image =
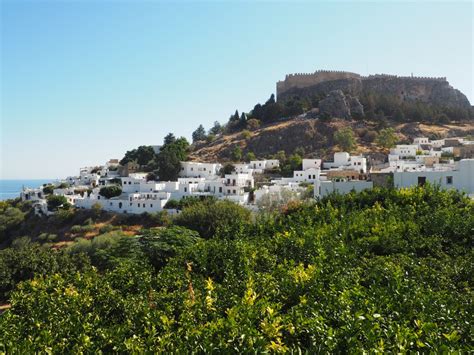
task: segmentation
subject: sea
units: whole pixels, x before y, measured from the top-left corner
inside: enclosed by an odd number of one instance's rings
[[[44,184],[54,181],[54,179],[40,179],[18,180],[8,180],[0,179],[0,200],[14,199],[20,196],[20,192],[22,191],[23,187],[35,188],[39,187]]]

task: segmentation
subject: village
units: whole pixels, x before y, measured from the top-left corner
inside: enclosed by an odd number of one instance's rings
[[[371,161],[361,155],[351,155],[346,152],[335,152],[332,161],[324,161],[320,159],[303,159],[301,170],[295,170],[292,177],[277,177],[271,173],[278,170],[280,163],[277,159],[256,160],[245,163],[228,164],[226,170],[221,163],[208,163],[192,161],[182,161],[178,181],[156,181],[150,179],[147,173],[137,171],[139,166],[130,163],[122,167],[117,159],[112,159],[102,166],[80,168],[79,176],[72,176],[47,186],[34,189],[24,187],[20,197],[24,201],[32,201],[35,213],[39,215],[47,215],[55,213],[48,208],[47,190],[55,196],[63,196],[69,204],[80,209],[100,208],[109,212],[136,214],[158,212],[165,209],[172,213],[177,213],[172,201],[178,201],[184,198],[213,196],[218,199],[227,199],[253,210],[257,210],[269,204],[282,204],[292,199],[313,197],[318,200],[333,193],[344,194],[354,191],[358,192],[379,186],[384,187],[404,188],[423,185],[427,183],[438,186],[443,189],[455,189],[474,198],[474,141],[463,138],[449,138],[431,141],[424,137],[414,138],[413,144],[398,145],[391,149],[384,162]],[[102,193],[104,187],[115,186],[118,194],[112,197]]]

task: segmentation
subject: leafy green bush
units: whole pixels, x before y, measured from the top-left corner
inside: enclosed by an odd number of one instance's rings
[[[185,207],[181,213],[175,219],[176,224],[196,231],[204,238],[209,238],[215,235],[218,230],[222,231],[229,230],[236,231],[250,222],[251,216],[249,210],[232,202],[224,200],[217,201],[211,200],[204,200]]]
[[[192,231],[176,227],[143,231],[143,237],[103,238],[108,247],[96,247],[108,254],[108,263],[103,268],[71,272],[37,274],[33,280],[20,283],[10,297],[11,307],[0,318],[0,352],[43,352],[194,353],[265,353],[274,352],[303,353],[468,353],[474,346],[472,335],[472,315],[474,202],[459,193],[426,186],[422,188],[395,190],[376,189],[345,195],[332,195],[313,203],[295,205],[281,213],[259,215],[253,225],[246,222],[231,230],[214,225],[216,237],[201,241]],[[233,214],[230,207],[208,202],[198,202],[184,209],[182,214],[188,213],[186,221],[201,228],[218,220],[219,210],[228,208],[224,220]],[[50,265],[35,261],[38,254],[29,252],[24,265],[22,255],[17,255],[7,264],[17,270]],[[98,255],[99,251],[90,252],[92,241],[83,250],[90,255]],[[32,273],[26,273],[21,279],[29,279]],[[206,221],[198,224],[198,215]]]
[[[120,186],[116,185],[111,185],[109,186],[105,186],[100,189],[99,194],[104,197],[109,199],[110,198],[118,196],[120,196],[122,192],[122,188]]]

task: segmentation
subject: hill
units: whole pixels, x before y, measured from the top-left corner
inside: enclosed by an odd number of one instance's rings
[[[239,147],[243,154],[254,153],[250,156],[265,157],[276,154],[280,151],[290,154],[299,148],[299,152],[304,151],[306,156],[327,157],[336,149],[333,136],[336,131],[346,127],[351,128],[356,135],[358,152],[378,153],[380,149],[373,144],[379,130],[390,127],[397,133],[400,142],[410,143],[415,136],[426,136],[433,139],[457,136],[463,136],[474,133],[474,109],[464,94],[450,85],[446,78],[402,77],[391,75],[371,75],[364,77],[355,73],[332,71],[318,71],[310,74],[288,74],[284,81],[279,81],[276,86],[277,98],[273,93],[264,104],[257,103],[250,112],[239,115],[238,111],[231,115],[227,123],[221,126],[217,121],[207,134],[202,124],[194,133],[190,159],[209,161],[230,159],[234,150]]]
[[[373,154],[381,152],[381,148],[373,142],[381,127],[380,123],[367,121],[340,119],[334,119],[327,121],[308,118],[295,118],[287,120],[268,124],[250,132],[239,131],[221,135],[213,142],[199,141],[192,146],[192,152],[189,157],[191,160],[212,161],[223,161],[230,160],[235,147],[240,147],[244,155],[250,152],[261,158],[273,155],[282,150],[290,154],[303,147],[306,157],[316,157],[329,158],[337,148],[333,136],[335,132],[345,127],[350,127],[354,131],[357,142],[357,152]],[[393,127],[401,142],[411,142],[414,137],[425,136],[433,139],[438,138],[470,135],[474,134],[474,122],[453,123],[441,125],[411,122],[400,123],[389,120],[385,123],[387,127]]]

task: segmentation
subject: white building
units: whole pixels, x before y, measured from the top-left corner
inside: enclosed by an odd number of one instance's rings
[[[390,154],[395,155],[397,155],[401,158],[415,157],[418,149],[418,145],[398,145],[394,148],[390,148]]]
[[[279,167],[279,160],[273,159],[269,159],[271,160],[255,160],[250,162],[250,168],[257,170],[263,171],[267,170],[271,170]]]
[[[323,162],[323,169],[343,168],[355,170],[361,173],[367,173],[367,159],[361,156],[352,156],[346,152],[335,152],[334,155],[334,162]]]
[[[394,186],[398,188],[402,188],[414,186],[421,186],[428,182],[434,185],[437,185],[444,189],[454,189],[465,192],[470,195],[474,194],[474,159],[464,159],[459,161],[457,165],[451,166],[444,164],[439,164],[431,168],[419,168],[418,170],[408,171],[394,171]]]
[[[222,165],[218,163],[212,163],[190,162],[181,162],[181,170],[179,174],[180,177],[203,177],[208,178],[218,176],[219,172],[222,167]]]
[[[349,193],[352,191],[360,192],[366,189],[372,189],[373,185],[372,181],[356,180],[337,179],[335,180],[318,180],[315,182],[314,193],[315,198],[322,198],[332,193],[345,194]]]
[[[320,159],[303,159],[302,162],[302,170],[304,171],[310,169],[320,169],[321,167],[322,160]]]

